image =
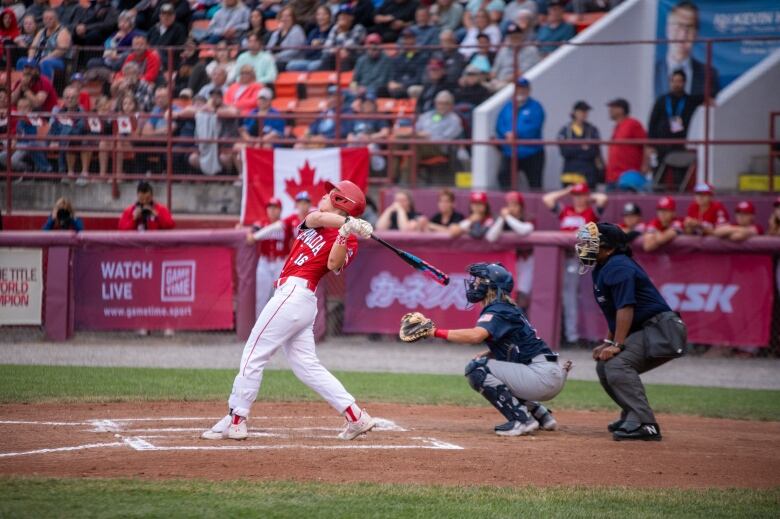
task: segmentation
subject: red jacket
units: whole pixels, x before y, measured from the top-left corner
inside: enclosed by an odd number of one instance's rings
[[[171,229],[176,226],[168,209],[160,203],[154,202],[153,206],[158,215],[147,220],[145,230],[158,230]],[[133,203],[124,210],[120,218],[118,228],[120,230],[144,230],[142,220],[137,221],[132,217],[137,204]]]
[[[152,49],[147,49],[142,55],[134,52],[128,55],[123,64],[123,65],[130,62],[136,62],[141,69],[141,79],[142,79],[153,85],[156,84],[158,76],[160,72],[161,63],[161,59],[157,51]],[[121,70],[115,75],[115,79],[123,77]]]

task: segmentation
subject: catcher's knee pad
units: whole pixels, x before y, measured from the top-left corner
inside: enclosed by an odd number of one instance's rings
[[[483,388],[485,380],[490,371],[486,364],[488,359],[484,357],[480,357],[469,362],[465,369],[465,375],[471,387],[477,391],[481,391]]]

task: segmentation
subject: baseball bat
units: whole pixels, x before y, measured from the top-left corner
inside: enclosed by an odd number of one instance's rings
[[[450,280],[448,275],[416,256],[406,251],[400,249],[373,234],[370,237],[394,252],[405,262],[415,269],[430,277],[439,284],[444,286],[448,285]]]

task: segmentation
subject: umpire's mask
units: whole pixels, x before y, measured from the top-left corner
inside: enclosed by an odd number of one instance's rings
[[[580,263],[579,274],[582,275],[590,271],[596,265],[600,243],[600,234],[596,222],[590,222],[580,227],[577,233],[577,241],[575,247],[576,254]]]

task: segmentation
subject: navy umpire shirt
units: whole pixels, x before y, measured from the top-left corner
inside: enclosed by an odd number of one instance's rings
[[[634,260],[623,254],[612,254],[604,264],[598,265],[592,272],[594,295],[606,319],[611,333],[615,331],[617,310],[630,305],[634,305],[634,315],[630,333],[637,331],[645,321],[662,312],[667,312],[671,310],[646,273]]]
[[[528,364],[533,358],[540,354],[552,354],[552,352],[544,341],[536,335],[536,331],[531,325],[521,309],[509,303],[496,301],[488,305],[483,309],[477,322],[477,326],[486,330],[491,336],[485,341],[496,360]]]

